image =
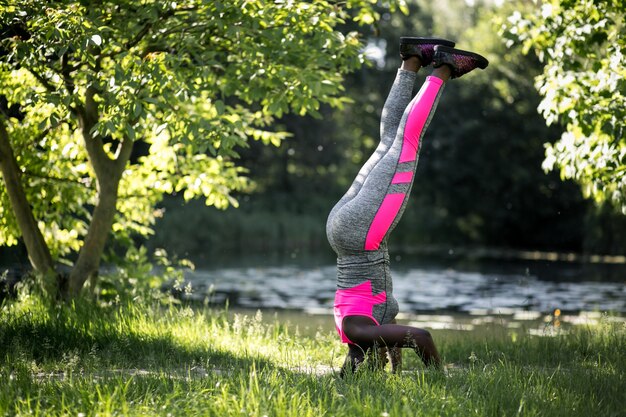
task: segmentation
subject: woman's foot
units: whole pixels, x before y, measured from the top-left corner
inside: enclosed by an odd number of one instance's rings
[[[383,371],[388,362],[391,360],[392,373],[399,372],[401,364],[401,353],[399,348],[395,348],[378,347],[375,345],[364,352],[359,346],[355,345],[349,344],[349,351],[340,370],[340,377],[343,378],[348,374],[353,374],[362,366],[366,366],[371,370]]]
[[[400,54],[403,62],[412,57],[416,57],[420,60],[421,66],[429,66],[433,59],[434,51],[435,46],[440,45],[451,47],[455,47],[455,42],[440,38],[416,37],[400,37]]]
[[[434,47],[433,66],[436,68],[446,65],[451,69],[451,78],[458,78],[476,68],[485,69],[488,65],[488,60],[484,57],[475,53],[452,48],[444,45],[437,45]]]

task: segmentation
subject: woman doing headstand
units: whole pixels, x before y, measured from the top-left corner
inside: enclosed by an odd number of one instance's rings
[[[405,37],[400,40],[400,50],[403,61],[383,108],[381,119],[381,140],[375,151],[360,170],[352,185],[330,212],[326,226],[329,243],[337,254],[337,289],[335,297],[335,323],[342,342],[347,343],[350,349],[341,373],[354,371],[367,352],[378,347],[393,349],[404,347],[413,348],[426,365],[440,367],[440,358],[431,336],[426,330],[394,323],[399,304],[393,296],[387,244],[389,235],[400,219],[407,203],[413,182],[422,137],[433,115],[445,83],[450,78],[457,78],[476,68],[485,68],[489,64],[485,58],[475,53],[454,49],[454,42],[445,39]],[[434,69],[413,99],[412,94],[417,70],[432,63]],[[396,350],[396,359],[392,358],[392,370],[396,371],[394,362],[399,356]]]

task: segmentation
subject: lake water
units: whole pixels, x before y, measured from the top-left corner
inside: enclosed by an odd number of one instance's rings
[[[567,312],[601,311],[626,315],[626,265],[604,265],[552,262],[484,262],[480,263],[448,262],[413,262],[409,264],[397,259],[392,264],[394,292],[402,311],[410,314],[452,312],[474,314],[518,314],[525,312],[549,313],[557,309]],[[285,309],[322,314],[332,314],[335,285],[335,266],[329,263],[321,265],[284,262],[277,265],[265,265],[238,267],[232,266],[186,272],[186,282],[192,291],[185,298],[201,301],[207,299],[218,306],[228,301],[230,307],[269,309]]]

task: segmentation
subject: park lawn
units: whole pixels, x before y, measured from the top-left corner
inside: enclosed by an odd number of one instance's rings
[[[62,416],[454,416],[626,416],[626,330],[623,323],[606,318],[598,325],[559,331],[552,337],[531,336],[522,329],[513,330],[494,324],[471,332],[432,331],[445,362],[453,365],[445,372],[425,370],[412,352],[404,350],[405,368],[400,376],[364,368],[342,380],[336,374],[346,352],[331,328],[303,332],[279,318],[184,306],[125,302],[110,307],[81,301],[65,307],[51,307],[32,296],[14,304],[5,304],[0,311],[0,415]]]

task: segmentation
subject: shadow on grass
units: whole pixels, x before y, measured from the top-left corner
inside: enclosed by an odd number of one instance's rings
[[[212,348],[210,338],[204,343],[184,343],[165,331],[155,335],[158,324],[153,324],[149,331],[134,328],[133,317],[126,317],[110,310],[93,307],[81,307],[74,310],[64,307],[51,309],[44,313],[27,313],[19,315],[0,313],[0,352],[4,352],[0,360],[0,366],[9,368],[26,365],[34,371],[92,371],[100,369],[168,369],[198,367],[209,369],[239,369],[253,366],[270,368],[275,366],[272,362],[248,352],[244,347],[239,355]]]

